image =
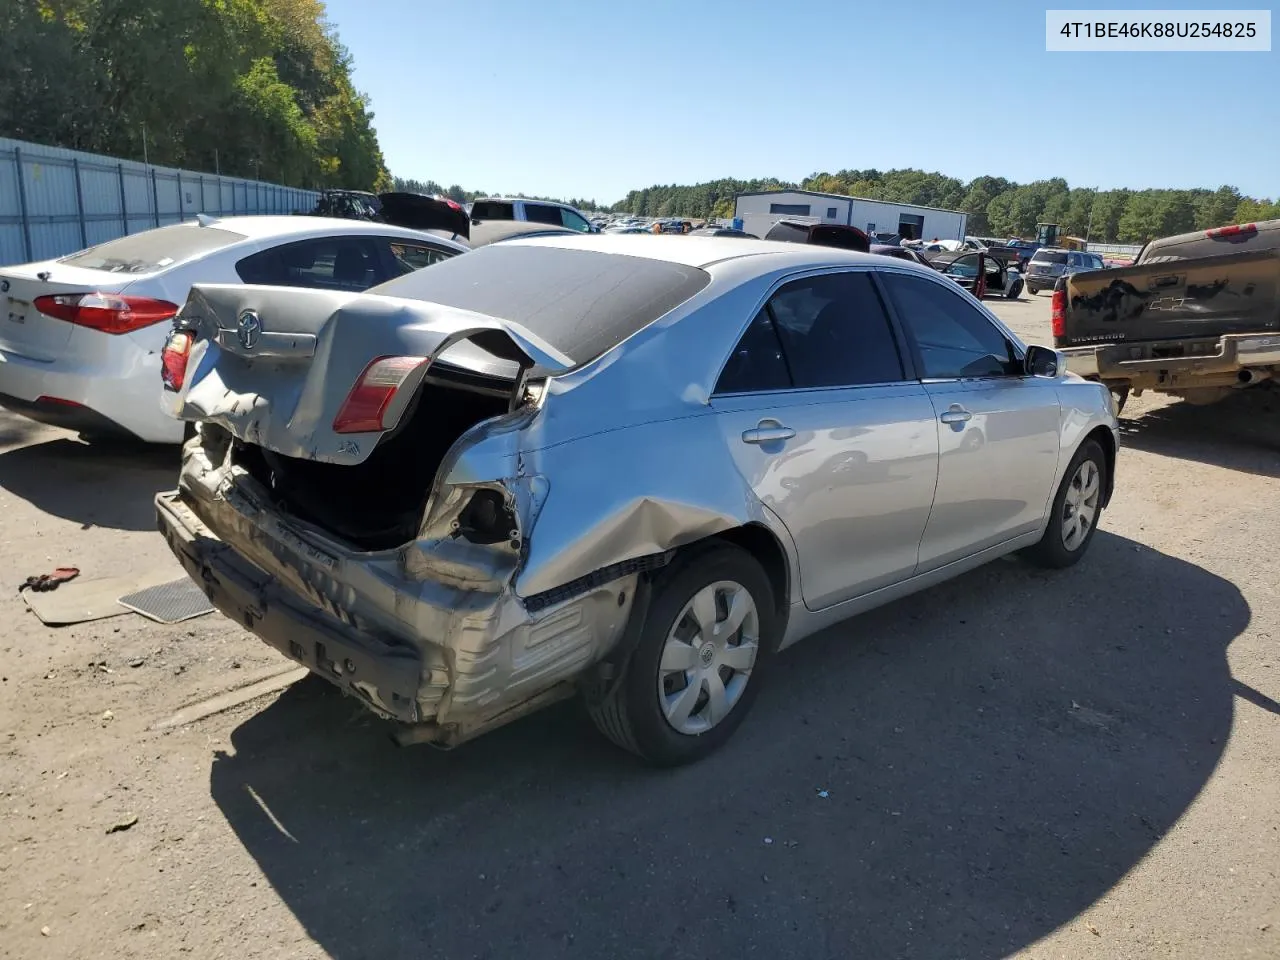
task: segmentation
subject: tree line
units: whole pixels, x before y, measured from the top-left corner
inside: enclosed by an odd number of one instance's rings
[[[302,188],[379,188],[389,182],[367,101],[351,84],[351,58],[326,20],[323,0],[5,0],[0,5],[0,135],[166,165],[272,181]]]
[[[973,235],[1033,237],[1036,222],[1056,222],[1069,234],[1103,242],[1141,243],[1155,238],[1230,224],[1280,218],[1280,203],[1245,196],[1233,186],[1221,186],[1217,190],[1197,189],[1096,190],[1069,186],[1061,177],[1022,185],[1000,177],[980,176],[967,183],[940,173],[911,169],[880,171],[871,169],[816,173],[797,184],[779,180],[720,180],[688,186],[660,185],[632,191],[611,209],[641,216],[733,217],[736,194],[777,189],[800,189],[957,210],[968,213],[968,232]]]

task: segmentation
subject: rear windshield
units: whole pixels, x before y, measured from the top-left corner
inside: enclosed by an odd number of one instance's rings
[[[1208,257],[1270,249],[1280,248],[1280,220],[1257,222],[1255,229],[1225,232],[1210,231],[1154,240],[1142,252],[1140,263],[1156,261]]]
[[[477,201],[472,204],[471,217],[476,220],[494,219],[499,220],[511,220],[515,218],[513,203],[505,202]]]
[[[244,235],[220,228],[198,226],[189,223],[168,226],[118,238],[62,258],[60,262],[78,267],[127,274],[151,273],[175,264],[207,254],[245,239]]]
[[[693,296],[710,282],[710,276],[701,269],[671,262],[564,248],[500,244],[490,245],[372,288],[370,293],[428,301],[517,323],[544,339],[580,365],[600,355]]]
[[[1058,264],[1066,264],[1068,259],[1066,252],[1059,252],[1037,251],[1032,258],[1032,262]]]

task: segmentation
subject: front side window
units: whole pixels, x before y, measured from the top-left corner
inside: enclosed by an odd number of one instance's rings
[[[868,272],[847,272],[806,278],[788,283],[773,296],[767,308],[772,317],[796,389],[866,385],[901,381],[905,375],[888,318]]]
[[[1021,373],[1013,346],[998,328],[960,294],[938,283],[902,274],[884,274],[884,280],[898,314],[910,331],[920,355],[922,377],[926,379],[953,379],[1009,376]]]
[[[559,212],[561,220],[561,225],[567,228],[583,232],[590,232],[591,228],[591,224],[583,217],[571,209],[565,208],[559,208]]]

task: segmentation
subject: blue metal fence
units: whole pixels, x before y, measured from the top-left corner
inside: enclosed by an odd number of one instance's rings
[[[54,258],[122,235],[194,218],[199,212],[221,216],[307,212],[314,208],[319,193],[264,182],[145,164],[112,157],[0,138],[0,265]]]

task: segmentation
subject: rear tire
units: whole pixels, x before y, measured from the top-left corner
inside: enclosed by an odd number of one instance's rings
[[[1086,552],[1101,518],[1103,497],[1107,486],[1107,462],[1101,447],[1096,440],[1089,439],[1082,444],[1072,459],[1052,503],[1049,521],[1040,541],[1023,552],[1032,563],[1051,569],[1062,569],[1074,565]]]
[[[1008,295],[1008,299],[1013,300],[1019,299],[1023,289],[1023,285],[1021,281],[1017,281],[1010,290]]]
[[[615,686],[600,703],[587,706],[598,729],[617,745],[658,766],[674,766],[699,760],[723,745],[743,721],[767,675],[779,638],[780,619],[768,577],[755,558],[737,546],[720,543],[690,550],[657,574],[638,643]],[[747,652],[754,643],[754,657]]]

